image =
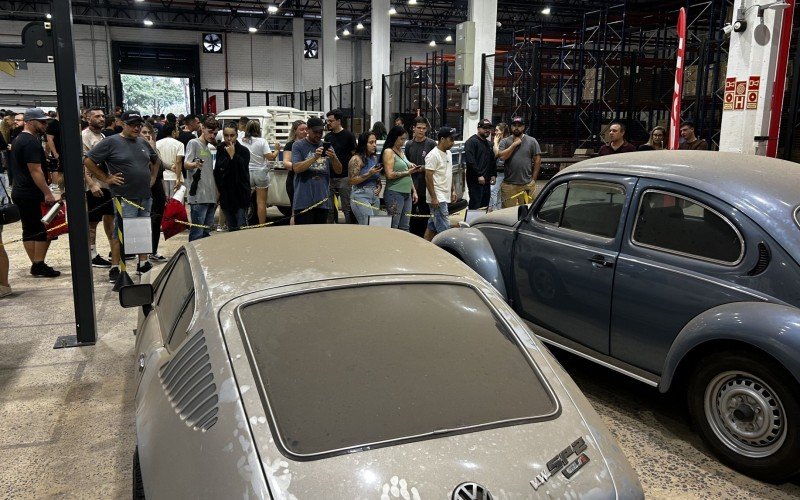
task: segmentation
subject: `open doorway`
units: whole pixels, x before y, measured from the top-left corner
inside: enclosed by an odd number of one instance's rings
[[[122,105],[124,109],[136,109],[145,115],[156,115],[172,113],[176,115],[182,114],[186,115],[190,113],[190,87],[188,78],[158,76],[154,75],[123,74],[121,75],[122,93]]]
[[[199,45],[172,45],[132,42],[112,41],[112,66],[114,77],[114,89],[115,103],[127,107],[131,104],[123,104],[129,101],[141,107],[140,112],[147,114],[167,114],[170,110],[163,111],[170,106],[186,106],[184,100],[188,101],[188,108],[174,114],[199,112],[202,96],[200,82]],[[158,106],[159,102],[154,102],[136,96],[139,83],[162,90],[177,99],[177,88],[181,88],[182,96],[180,101]]]

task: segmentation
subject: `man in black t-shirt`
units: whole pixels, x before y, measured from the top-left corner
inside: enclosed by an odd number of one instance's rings
[[[426,136],[430,126],[428,121],[425,117],[419,116],[413,121],[412,138],[407,141],[404,146],[406,158],[411,163],[421,166],[425,166],[425,158],[428,153],[438,146],[436,141]],[[411,175],[418,197],[417,203],[412,205],[412,214],[429,215],[430,211],[427,201],[427,189],[424,169]],[[412,217],[410,221],[410,233],[423,237],[426,229],[428,220],[423,217]]]
[[[184,148],[192,139],[199,137],[200,121],[196,115],[190,114],[184,119],[184,125],[177,138],[178,141],[184,144]]]
[[[44,169],[45,157],[40,137],[46,132],[48,117],[40,108],[32,108],[25,111],[23,131],[17,136],[12,145],[12,157],[11,166],[14,182],[11,195],[14,202],[18,207],[21,215],[23,245],[32,263],[30,274],[36,277],[58,277],[61,273],[44,263],[50,243],[44,224],[40,220],[42,216],[41,202],[52,204],[58,201],[50,189]]]
[[[343,113],[337,109],[328,112],[326,116],[327,125],[330,132],[324,137],[324,142],[330,143],[337,157],[343,165],[348,166],[356,148],[356,140],[354,135],[342,127]],[[346,166],[339,175],[331,169],[330,190],[331,198],[336,193],[339,197],[346,224],[357,224],[357,221],[351,212],[350,205],[350,196],[351,188]],[[332,209],[329,213],[329,222],[338,222],[338,213]]]

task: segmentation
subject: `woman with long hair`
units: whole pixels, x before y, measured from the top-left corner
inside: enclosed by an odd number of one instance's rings
[[[290,206],[292,206],[294,194],[294,177],[295,175],[292,166],[291,150],[295,141],[299,141],[305,139],[308,133],[308,129],[305,121],[301,120],[294,121],[290,130],[288,142],[284,145],[284,151],[282,163],[284,168],[288,171],[286,182],[286,191],[290,201]]]
[[[417,202],[417,194],[411,176],[424,168],[409,162],[403,153],[402,148],[407,138],[407,132],[400,126],[394,126],[388,133],[382,153],[382,162],[385,169],[385,175],[387,180],[384,198],[388,214],[392,216],[392,226],[408,232],[412,203]]]
[[[666,129],[661,126],[656,126],[651,132],[648,142],[638,147],[639,151],[665,150],[668,149],[666,141]]]
[[[166,202],[166,195],[163,184],[163,180],[164,164],[159,160],[159,167],[156,181],[151,188],[152,203],[151,212],[151,224],[152,250],[149,256],[149,260],[156,262],[161,262],[167,259],[160,255],[157,250],[161,234],[161,226],[164,209]],[[145,121],[139,134],[146,139],[155,152],[157,152],[155,127],[149,122]]]
[[[378,158],[376,153],[377,143],[376,135],[371,131],[360,134],[354,156],[350,160],[348,168],[349,180],[351,187],[351,209],[359,224],[367,226],[370,215],[378,215],[380,206],[379,194],[381,187],[381,181],[380,172],[382,167],[378,165]]]
[[[371,131],[376,135],[377,140],[385,140],[387,137],[387,130],[385,126],[382,122],[379,121],[374,123]]]
[[[272,166],[269,162],[274,161],[280,153],[280,144],[275,142],[275,151],[271,151],[269,145],[265,139],[261,137],[261,127],[258,120],[249,120],[246,125],[241,143],[250,151],[249,170],[251,190],[255,190],[257,213],[259,224],[266,223],[268,190],[272,176]]]
[[[501,204],[500,195],[500,188],[504,178],[504,161],[499,158],[499,144],[501,140],[509,136],[510,134],[509,126],[503,122],[498,122],[495,127],[493,139],[493,148],[496,159],[496,180],[495,184],[491,186],[489,208],[490,211],[496,208],[499,208]]]

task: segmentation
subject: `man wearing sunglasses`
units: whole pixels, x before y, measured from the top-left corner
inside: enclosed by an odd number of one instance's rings
[[[121,133],[105,138],[86,153],[84,164],[97,178],[109,185],[113,197],[120,202],[122,209],[122,218],[141,217],[149,217],[152,201],[150,188],[157,180],[159,156],[145,139],[139,135],[144,121],[140,112],[136,110],[128,110],[121,114],[123,129]],[[120,222],[120,215],[115,209],[115,225],[112,244],[112,264],[108,280],[114,284],[119,276],[120,248],[118,233]],[[140,254],[137,269],[137,274],[143,274],[153,268],[147,260],[147,254]],[[107,173],[97,166],[104,161],[109,169]]]

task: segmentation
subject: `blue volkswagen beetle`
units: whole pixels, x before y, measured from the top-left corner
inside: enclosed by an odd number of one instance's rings
[[[584,161],[562,171],[550,181],[532,205],[496,211],[476,219],[471,226],[448,230],[433,240],[489,280],[544,341],[665,391],[685,391],[693,423],[711,449],[728,465],[759,480],[782,481],[800,471],[800,195],[800,165],[775,159],[717,152],[673,151],[620,154]]]

